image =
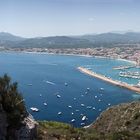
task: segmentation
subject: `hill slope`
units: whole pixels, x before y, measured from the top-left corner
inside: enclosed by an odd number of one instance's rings
[[[0,32],[0,40],[3,41],[21,41],[25,39],[26,38],[24,38],[17,36],[11,34],[6,32]]]
[[[57,36],[49,37],[31,38],[24,38],[12,35],[12,34],[2,32],[1,34],[0,32],[0,46],[8,47],[25,48],[81,48],[102,47],[113,47],[114,45],[121,44],[135,44],[140,43],[140,33],[130,32],[124,34],[114,33],[107,33],[91,35],[75,36],[69,37],[71,36]]]
[[[98,119],[89,127],[84,129],[85,128],[75,128],[67,124],[60,123],[56,122],[50,122],[42,121],[44,122],[39,122],[38,133],[38,139],[43,140],[54,140],[52,139],[59,140],[79,140],[77,139],[84,140],[140,140],[140,102],[131,102],[133,103],[128,103],[115,106],[110,108],[102,113]]]

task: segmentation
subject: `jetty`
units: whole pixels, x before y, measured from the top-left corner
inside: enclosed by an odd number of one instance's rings
[[[91,76],[99,79],[105,81],[114,85],[122,87],[130,90],[140,94],[140,87],[136,87],[128,84],[120,81],[116,81],[103,75],[99,74],[96,73],[83,67],[78,67],[78,70],[83,73]]]
[[[128,69],[136,67],[135,65],[131,65],[125,66],[122,65],[122,66],[113,67],[114,70],[119,70]]]

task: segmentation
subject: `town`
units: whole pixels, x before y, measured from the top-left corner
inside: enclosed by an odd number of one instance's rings
[[[0,51],[8,51],[25,52],[43,53],[59,54],[74,55],[82,55],[89,56],[100,57],[104,57],[114,59],[121,59],[133,61],[135,62],[137,66],[140,66],[140,44],[131,45],[127,44],[128,45],[122,44],[124,45],[118,45],[111,47],[105,47],[81,48],[39,48],[35,47],[29,48],[12,48],[0,47]]]

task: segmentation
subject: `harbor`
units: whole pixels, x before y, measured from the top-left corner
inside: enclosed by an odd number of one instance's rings
[[[132,86],[124,82],[114,80],[103,75],[99,74],[96,73],[83,67],[78,67],[78,70],[81,72],[91,76],[99,79],[105,81],[114,85],[122,87],[133,91],[140,94],[140,87]]]

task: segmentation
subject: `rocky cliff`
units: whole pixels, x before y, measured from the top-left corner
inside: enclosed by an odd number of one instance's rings
[[[7,120],[7,115],[6,113],[2,108],[1,106],[0,111],[0,140],[35,140],[37,135],[37,126],[38,124],[33,118],[30,114],[26,116],[20,124],[21,125],[16,127],[10,126],[10,125]]]
[[[4,77],[0,77],[0,140],[31,140],[35,139],[37,132],[37,123],[27,111],[25,105],[24,100],[17,87],[17,83],[12,83],[10,77],[6,75],[2,76]]]

